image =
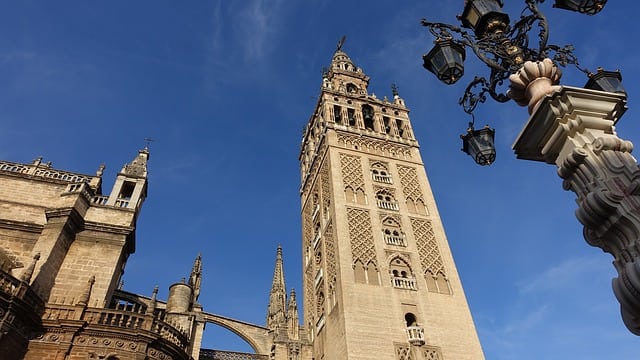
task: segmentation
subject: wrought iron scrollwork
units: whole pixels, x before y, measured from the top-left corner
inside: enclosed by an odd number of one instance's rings
[[[477,57],[491,69],[488,79],[483,77],[475,77],[466,88],[464,95],[460,98],[459,103],[467,113],[472,113],[479,103],[485,102],[487,93],[497,102],[505,102],[509,100],[505,89],[500,88],[508,77],[520,68],[525,61],[539,61],[548,57],[561,66],[574,65],[580,70],[588,74],[588,70],[580,67],[572,45],[559,46],[552,44],[548,44],[549,30],[547,18],[537,6],[545,0],[525,0],[525,7],[522,11],[518,20],[514,22],[501,24],[483,32],[481,38],[456,26],[444,23],[432,22],[422,19],[421,24],[428,28],[438,42],[446,40],[452,41],[461,46],[469,48],[475,53]],[[536,37],[531,36],[533,32],[537,33]]]

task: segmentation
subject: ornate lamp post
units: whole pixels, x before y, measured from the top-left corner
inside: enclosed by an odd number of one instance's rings
[[[614,264],[619,276],[613,280],[613,291],[620,304],[623,322],[632,333],[640,336],[640,167],[631,154],[633,147],[631,142],[621,139],[616,135],[614,126],[626,110],[627,95],[622,86],[620,73],[599,69],[594,74],[580,67],[571,45],[562,47],[548,43],[548,27],[546,17],[537,7],[545,0],[524,0],[525,8],[520,18],[514,24],[502,10],[503,4],[501,0],[467,0],[460,19],[462,27],[471,29],[473,34],[453,25],[422,20],[422,25],[426,26],[435,37],[436,46],[424,58],[426,68],[447,84],[457,81],[464,72],[464,48],[469,48],[491,69],[488,78],[476,77],[470,82],[459,102],[465,112],[471,115],[478,104],[485,102],[487,95],[499,102],[513,100],[521,106],[528,106],[530,117],[513,146],[517,158],[556,164],[564,189],[576,192],[578,208],[575,214],[584,227],[584,237],[589,244],[600,248],[614,257]],[[495,151],[488,157],[481,155],[489,143],[488,134],[470,128],[463,138],[463,150],[473,157],[477,163],[489,164],[495,156]],[[606,5],[606,0],[556,1],[554,7],[594,15]],[[560,86],[561,71],[558,67],[571,64],[586,73],[589,78],[584,88]],[[530,32],[537,33],[537,43],[530,42]],[[508,89],[500,90],[500,86],[508,79]],[[477,144],[484,146],[481,151]]]

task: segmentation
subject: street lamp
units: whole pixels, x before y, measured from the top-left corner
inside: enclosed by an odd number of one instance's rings
[[[434,35],[437,48],[445,44],[452,53],[465,54],[459,49],[470,48],[490,70],[489,77],[475,77],[466,88],[459,102],[465,112],[472,116],[477,105],[485,102],[487,95],[499,102],[513,101],[522,106],[528,106],[530,117],[513,145],[517,158],[557,165],[557,174],[563,179],[563,188],[576,193],[578,208],[575,215],[584,227],[583,234],[586,242],[614,256],[613,264],[619,276],[613,280],[613,291],[620,304],[622,319],[627,328],[636,335],[640,334],[640,167],[631,154],[633,144],[616,136],[615,125],[627,110],[627,95],[622,85],[622,77],[619,71],[606,71],[600,68],[594,73],[580,67],[571,45],[559,46],[547,43],[549,31],[546,17],[537,7],[545,0],[524,0],[525,7],[519,19],[512,23],[502,10],[503,4],[501,0],[466,0],[462,15],[458,17],[462,27],[472,29],[473,34],[458,26],[422,20],[422,24]],[[487,165],[495,159],[493,144],[494,131],[487,126],[480,130],[473,130],[473,120],[463,138],[463,150],[481,165]],[[424,55],[425,66],[446,84],[453,84],[449,75],[454,67],[457,81],[463,73],[463,56],[457,55],[457,61],[444,61],[448,66],[428,67],[444,49],[436,49]],[[556,0],[553,7],[592,15],[598,13],[606,5],[606,0],[563,1]],[[562,73],[558,67],[572,64],[590,77],[584,88],[559,85]],[[509,84],[506,90],[503,85],[506,80]]]

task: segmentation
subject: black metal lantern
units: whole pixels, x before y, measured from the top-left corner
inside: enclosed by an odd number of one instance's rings
[[[464,72],[465,48],[459,44],[451,40],[440,40],[435,42],[435,44],[428,54],[423,55],[424,67],[428,70],[436,75],[438,79],[448,85],[454,83],[463,76]]]
[[[615,71],[606,71],[599,67],[595,74],[591,73],[589,75],[589,79],[584,87],[588,89],[617,93],[625,94],[626,96],[626,92],[622,84],[622,79],[621,74],[619,70]]]
[[[462,150],[473,158],[476,163],[483,166],[492,164],[495,160],[496,154],[494,143],[495,130],[490,128],[487,124],[484,128],[475,131],[471,123],[466,134],[460,136],[463,141],[463,146]]]
[[[602,10],[606,4],[607,0],[556,0],[554,6],[552,7],[569,10],[590,15],[596,14]]]
[[[510,20],[508,14],[502,12],[503,2],[499,0],[467,0],[465,3],[465,7],[463,13],[459,17],[464,27],[472,29],[478,38],[482,38],[487,31],[504,30],[508,25]]]

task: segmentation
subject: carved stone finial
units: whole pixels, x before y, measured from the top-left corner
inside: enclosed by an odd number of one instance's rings
[[[551,59],[545,58],[544,60],[535,62],[527,61],[516,73],[512,74],[509,78],[511,82],[510,88],[507,93],[508,96],[521,106],[528,106],[529,115],[543,97],[561,89],[558,84],[562,74],[559,68],[555,65]]]
[[[97,177],[101,177],[103,174],[104,170],[106,167],[104,163],[102,163],[99,167],[97,171],[96,170],[96,175]]]
[[[149,306],[146,313],[153,314],[156,308],[157,304],[157,299],[158,289],[159,289],[157,285],[156,285],[153,290]]]
[[[95,275],[93,275],[88,279],[87,284],[77,303],[77,305],[86,306],[88,305],[89,299],[91,294],[92,288],[95,282]]]
[[[34,255],[32,260],[28,266],[24,271],[20,279],[24,282],[29,283],[33,274],[37,262],[40,258],[40,254],[39,252]]]

